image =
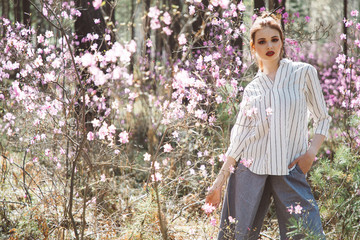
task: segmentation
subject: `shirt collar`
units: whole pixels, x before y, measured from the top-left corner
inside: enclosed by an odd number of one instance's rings
[[[279,68],[283,65],[285,65],[292,62],[291,60],[286,58],[282,58],[279,63]],[[256,75],[259,76],[265,75],[264,74],[260,69],[260,67]]]

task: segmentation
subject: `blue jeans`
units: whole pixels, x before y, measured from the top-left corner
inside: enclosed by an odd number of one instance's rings
[[[235,171],[230,176],[227,187],[225,198],[223,203],[218,240],[227,239],[235,240],[250,239],[258,239],[264,218],[271,202],[271,195],[274,199],[275,207],[279,225],[281,240],[290,239],[287,237],[289,220],[292,216],[298,220],[302,219],[306,229],[318,235],[317,239],[325,239],[318,208],[310,187],[304,175],[298,165],[287,175],[283,176],[265,175],[258,175],[252,172],[240,163],[239,163]],[[301,213],[290,213],[288,208],[292,205],[294,207],[299,204],[302,208]],[[302,235],[292,236],[292,239],[303,239]],[[228,220],[231,215],[231,222]]]

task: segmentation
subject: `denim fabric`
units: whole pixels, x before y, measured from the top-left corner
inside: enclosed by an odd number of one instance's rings
[[[275,205],[279,226],[281,240],[289,239],[286,235],[288,231],[289,219],[294,216],[297,220],[302,219],[307,230],[319,235],[318,239],[325,239],[321,223],[318,207],[305,176],[297,165],[289,174],[284,176],[266,175],[258,175],[252,172],[240,163],[237,168],[230,176],[226,192],[222,210],[218,240],[227,239],[244,240],[242,239],[254,240],[258,239],[264,218],[271,202],[271,197],[273,197]],[[299,204],[302,208],[301,214],[289,213],[288,209],[291,205],[294,207]],[[303,236],[299,235],[291,239],[303,239]],[[232,217],[232,221],[228,220],[230,215]]]

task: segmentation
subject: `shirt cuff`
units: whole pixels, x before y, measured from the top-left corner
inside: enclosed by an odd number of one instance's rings
[[[235,159],[237,162],[240,157],[241,152],[241,148],[239,146],[237,149],[230,146],[225,154],[227,157],[231,157]]]
[[[330,123],[332,119],[329,115],[327,118],[319,122],[318,122],[315,132],[315,134],[320,134],[325,136],[325,139],[329,138],[328,137],[329,130],[330,126]]]

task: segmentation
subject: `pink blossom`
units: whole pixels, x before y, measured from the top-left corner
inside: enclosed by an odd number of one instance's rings
[[[297,12],[293,14],[298,18],[300,17],[300,16],[299,12]]]
[[[150,161],[151,159],[151,154],[147,153],[146,153],[142,156],[144,156],[144,161]]]
[[[45,149],[44,154],[46,155],[44,156],[49,156],[50,154],[50,149]]]
[[[273,111],[271,107],[268,107],[266,110],[266,115],[269,116],[273,114]]]
[[[133,40],[132,40],[126,45],[126,49],[131,53],[135,53],[136,51],[137,45],[135,41]]]
[[[150,48],[150,47],[154,46],[152,44],[152,41],[149,39],[147,39],[146,44],[146,46]]]
[[[349,20],[345,22],[345,27],[349,27],[353,25],[353,21],[351,20]]]
[[[311,17],[307,16],[306,15],[305,20],[308,24],[310,22],[310,18]]]
[[[257,18],[258,17],[257,14],[254,14],[252,17],[252,21],[254,22]]]
[[[227,81],[223,78],[219,79],[217,79],[216,83],[216,87],[220,87],[225,86],[226,82]]]
[[[100,22],[100,19],[94,19],[94,23],[97,24],[101,23]]]
[[[124,131],[119,134],[120,142],[124,144],[129,142],[129,134],[125,131]]]
[[[227,158],[226,154],[220,154],[219,157],[219,161],[221,162],[225,162]]]
[[[244,33],[246,32],[246,28],[244,24],[241,24],[240,26],[240,30],[243,34]]]
[[[42,36],[41,34],[37,36],[37,39],[38,43],[43,43],[45,39],[43,35]]]
[[[92,132],[88,132],[87,136],[87,140],[89,141],[93,141],[94,139],[94,133]]]
[[[54,36],[53,32],[52,31],[48,31],[48,29],[45,33],[45,37],[48,38],[50,38]]]
[[[179,38],[178,36],[178,41],[180,45],[182,45],[186,44],[187,40],[186,39],[185,34],[180,34]]]
[[[191,16],[195,14],[195,6],[191,5],[189,7],[189,13]]]
[[[153,18],[150,23],[150,28],[154,30],[157,29],[159,29],[161,26],[159,19],[155,18]]]
[[[171,35],[173,31],[168,27],[164,27],[163,30],[166,35],[169,36]]]
[[[236,221],[236,219],[231,216],[228,217],[230,223],[235,223]]]
[[[109,126],[108,129],[108,130],[110,134],[114,134],[116,132],[116,128],[113,124]]]
[[[287,210],[291,215],[294,211],[293,205],[292,204],[291,206],[287,207]]]
[[[351,13],[351,16],[357,17],[359,12],[356,10],[352,10],[354,11],[351,11],[350,15]]]
[[[210,224],[215,227],[217,226],[217,221],[215,217],[213,215],[210,220]]]
[[[209,117],[209,125],[213,126],[216,121],[216,117],[212,115]]]
[[[160,10],[155,6],[156,7],[151,7],[149,10],[148,17],[155,19],[157,19],[160,15]]]
[[[358,39],[357,38],[354,42],[355,45],[358,45],[356,46],[360,48],[360,40]]]
[[[164,145],[164,152],[171,152],[173,150],[172,146],[168,143]]]
[[[105,139],[105,137],[109,134],[108,129],[107,123],[105,121],[101,127],[98,132],[99,138],[100,139]]]
[[[163,19],[162,20],[166,25],[170,25],[171,23],[171,17],[169,13],[167,12],[166,11],[163,15]]]
[[[246,6],[244,5],[242,1],[237,5],[238,10],[242,12],[246,10]]]
[[[155,175],[153,173],[151,176],[153,182],[157,181],[161,181],[162,179],[162,174],[158,172],[156,172]]]
[[[106,181],[106,177],[105,174],[102,174],[101,177],[101,182],[105,182]]]
[[[94,0],[92,3],[93,6],[95,10],[99,9],[100,8],[102,4],[102,0]]]
[[[345,35],[347,34],[341,34],[340,37],[341,40],[345,40],[347,36]]]
[[[95,128],[100,126],[101,123],[100,122],[98,119],[94,118],[91,122],[93,126],[94,128],[95,126]]]
[[[179,135],[177,131],[174,131],[172,134],[172,135],[174,138],[178,138],[179,136]]]
[[[297,214],[301,214],[302,209],[304,209],[299,205],[301,204],[299,204],[295,206],[294,209],[294,213]]]
[[[57,166],[56,164],[57,169],[61,169],[62,166],[60,162],[57,162]]]
[[[211,204],[205,203],[207,204],[204,204],[201,208],[206,214],[210,214],[211,213],[216,209],[215,206],[214,206]]]
[[[164,166],[167,166],[169,159],[170,158],[167,158],[163,160],[162,163]]]
[[[220,7],[224,9],[227,9],[229,7],[230,1],[231,0],[218,0],[219,2]]]
[[[246,167],[248,168],[252,165],[253,161],[253,159],[243,159],[239,162],[242,164]]]
[[[81,63],[84,67],[88,67],[96,64],[96,60],[92,54],[90,53],[86,53],[81,57],[80,61],[81,59]]]
[[[249,109],[244,113],[245,115],[246,116],[250,118],[251,118],[257,115],[258,111],[258,108],[254,107],[250,108],[252,109]]]

